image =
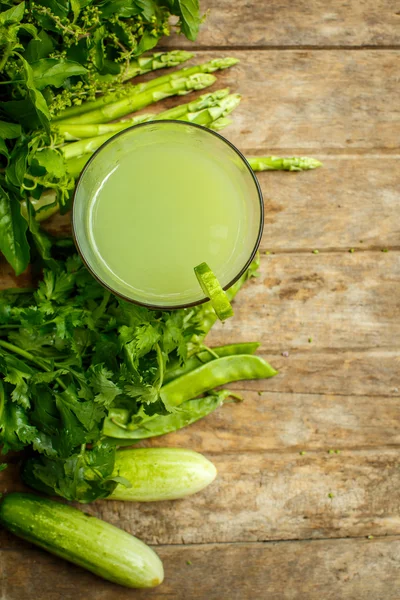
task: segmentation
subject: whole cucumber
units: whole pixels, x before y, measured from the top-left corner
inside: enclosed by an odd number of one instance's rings
[[[116,451],[116,457],[114,475],[122,476],[131,483],[131,487],[125,487],[119,484],[107,499],[148,502],[153,501],[178,499],[195,493],[203,489],[215,479],[217,472],[213,464],[201,454],[191,450],[176,448],[141,448]]]
[[[72,507],[25,493],[11,493],[5,497],[0,506],[0,524],[18,536],[31,542],[58,556],[87,569],[105,579],[130,588],[148,588],[158,586],[163,580],[164,574],[161,560],[153,550],[141,541],[124,531],[108,523],[84,513]]]

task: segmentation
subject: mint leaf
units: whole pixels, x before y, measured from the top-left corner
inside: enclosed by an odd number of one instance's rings
[[[72,76],[83,75],[87,74],[87,69],[77,62],[64,59],[59,59],[43,58],[35,62],[31,63],[34,84],[39,91],[50,85],[59,88],[64,84],[65,80]]]

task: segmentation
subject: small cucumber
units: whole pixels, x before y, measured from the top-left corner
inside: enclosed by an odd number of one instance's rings
[[[176,448],[140,448],[117,451],[116,456],[114,475],[122,476],[131,483],[131,487],[125,487],[119,484],[107,499],[145,502],[178,499],[195,493],[206,487],[215,479],[217,472],[213,464],[201,454],[191,450]]]
[[[84,513],[72,507],[25,493],[12,493],[7,495],[0,505],[0,523],[14,534],[33,543],[58,556],[87,569],[105,579],[130,588],[148,588],[158,586],[163,580],[164,574],[161,560],[153,550],[141,541],[124,531],[108,523]]]

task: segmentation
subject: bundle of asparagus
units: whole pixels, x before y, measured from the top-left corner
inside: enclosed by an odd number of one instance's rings
[[[226,57],[214,59],[208,62],[184,68],[136,85],[129,83],[96,99],[63,110],[61,114],[53,118],[52,131],[57,138],[62,141],[61,152],[65,161],[66,171],[71,178],[76,179],[91,156],[101,145],[117,133],[136,124],[154,120],[179,120],[199,124],[214,130],[221,130],[232,122],[227,116],[239,105],[241,96],[225,88],[203,94],[199,98],[158,113],[133,114],[168,97],[185,95],[192,91],[201,90],[214,84],[217,79],[213,73],[233,66],[239,61],[234,58]],[[292,171],[303,171],[317,168],[322,164],[316,159],[305,157],[291,157],[285,158],[270,156],[248,158],[253,171],[279,170]],[[174,51],[167,53],[157,53],[134,62],[125,72],[126,79],[164,67],[176,66],[192,57],[189,53],[181,51]],[[31,199],[38,222],[46,219],[58,210],[55,190],[48,189],[37,199]]]

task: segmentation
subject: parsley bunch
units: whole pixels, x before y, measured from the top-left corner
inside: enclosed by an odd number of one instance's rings
[[[198,348],[207,325],[205,317],[211,309],[205,305],[191,309],[167,312],[151,311],[114,297],[94,280],[76,255],[63,250],[59,260],[53,260],[36,289],[10,289],[1,293],[0,300],[0,417],[0,442],[5,453],[28,448],[32,456],[25,469],[25,479],[35,478],[35,487],[54,492],[70,500],[90,501],[111,494],[118,481],[112,477],[116,443],[102,435],[103,421],[111,408],[127,408],[140,419],[156,414],[168,414],[169,407],[164,405],[159,394],[167,364],[183,364],[191,350]]]

